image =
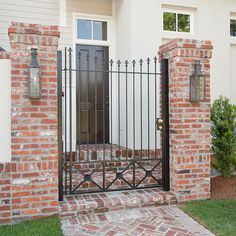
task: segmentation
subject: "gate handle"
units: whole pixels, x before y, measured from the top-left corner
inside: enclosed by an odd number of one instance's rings
[[[156,122],[156,126],[157,130],[163,130],[164,128],[164,122],[162,118],[157,118]]]

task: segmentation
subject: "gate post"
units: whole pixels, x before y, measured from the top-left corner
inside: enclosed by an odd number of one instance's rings
[[[171,41],[159,47],[159,60],[168,59],[169,63],[169,132],[170,154],[170,190],[176,194],[179,202],[194,200],[206,199],[210,198],[210,100],[210,60],[212,56],[212,45],[210,41],[204,41],[178,38]],[[202,65],[203,72],[206,76],[206,98],[204,102],[195,103],[191,103],[189,98],[190,76],[193,72],[194,68],[193,66],[196,60],[200,60]]]

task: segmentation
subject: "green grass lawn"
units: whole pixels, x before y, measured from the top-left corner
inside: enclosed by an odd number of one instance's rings
[[[187,203],[184,205],[182,209],[189,215],[197,221],[205,226],[212,232],[217,235],[224,236],[236,236],[236,199],[232,200],[219,200],[199,201]]]
[[[0,236],[63,236],[60,226],[60,222],[58,218],[46,218],[48,219],[43,219],[32,221],[27,221],[16,225],[8,226],[1,226],[0,229]]]

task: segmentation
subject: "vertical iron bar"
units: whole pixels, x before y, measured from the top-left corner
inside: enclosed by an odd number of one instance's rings
[[[72,50],[73,49],[69,48],[69,83],[70,95],[69,99],[71,100],[69,100],[70,106],[69,105],[70,113],[70,195],[72,192],[72,160],[73,162],[72,157],[73,159],[72,154]]]
[[[157,129],[155,123],[156,125],[157,113],[157,90],[156,85],[157,87],[157,80],[156,82],[157,78],[157,57],[155,57],[154,60],[154,73],[155,73],[154,77],[155,81],[154,80],[155,86],[155,100],[154,104],[155,106],[155,118],[154,122],[155,136],[155,158],[157,158],[157,152],[156,154],[157,150]]]
[[[110,77],[111,85],[110,91],[112,92],[110,92],[111,108],[110,116],[111,124],[111,148],[110,146],[111,150],[110,149],[111,153],[111,159],[112,161],[112,157],[113,143],[112,145],[113,141],[113,121],[112,116],[113,112],[112,111],[113,95],[113,82],[112,84],[113,77],[112,72],[113,74],[112,68],[113,64],[113,60],[111,60],[110,63],[110,75],[111,73]]]
[[[77,113],[78,119],[77,117],[78,122],[77,123],[78,127],[77,131],[78,133],[77,137],[78,135],[78,140],[79,156],[79,161],[80,163],[81,149],[81,131],[80,122],[81,124],[80,119],[81,112],[80,103],[80,85],[81,71],[80,73],[81,67],[81,54],[79,51],[78,56],[78,71],[76,73],[76,81],[77,79],[76,83],[78,94],[76,95],[77,103]]]
[[[147,76],[148,76],[147,80],[147,84],[148,88],[147,88],[148,104],[148,158],[150,158],[150,60],[148,57],[147,62]]]
[[[142,118],[143,120],[142,111],[142,99],[143,101],[142,96],[142,65],[143,61],[141,58],[140,63],[140,132],[141,146],[141,150],[139,151],[141,151],[140,155],[142,159],[142,132],[143,134],[142,129]]]
[[[65,70],[64,85],[64,129],[65,135],[64,133],[65,150],[64,159],[65,177],[65,194],[67,194],[68,186],[67,187],[68,182],[67,177],[68,179],[67,172],[67,167],[68,169],[67,162],[67,129],[67,48],[65,47],[64,53],[65,53],[64,57],[65,63],[64,61],[65,65],[64,72]]]
[[[120,111],[120,69],[121,63],[119,59],[117,63],[118,65],[118,135],[119,151],[119,159],[121,155],[120,140],[120,114],[121,116]]]
[[[89,130],[89,117],[90,119],[89,114],[89,89],[90,75],[90,71],[89,71],[90,69],[89,54],[87,54],[87,59],[86,57],[87,61],[87,91],[86,104],[87,102],[86,108],[87,112],[86,115],[87,125],[86,130],[87,128],[86,136],[87,152],[87,161],[90,161],[88,160],[89,154],[89,135],[90,137]]]
[[[128,62],[126,59],[125,64],[125,71],[126,87],[126,159],[128,159]]]
[[[105,72],[106,73],[105,63],[105,59],[103,56],[102,63],[102,72],[103,88],[103,190],[105,190],[105,131],[106,133],[105,126],[105,122],[106,124],[105,117],[105,82],[106,76]]]
[[[97,156],[97,69],[98,71],[97,66],[97,61],[98,59],[96,55],[95,60],[95,111],[94,109],[95,115],[95,146],[96,158]]]
[[[62,95],[63,97],[62,90],[62,51],[57,51],[57,75],[58,91],[58,95],[57,93],[58,99],[58,179],[59,197],[59,201],[63,201],[63,150],[62,131]]]
[[[133,65],[133,187],[135,187],[135,65],[136,63],[134,59],[132,63]]]
[[[164,123],[163,135],[162,140],[162,146],[163,164],[162,169],[163,187],[164,191],[169,191],[170,189],[170,185],[169,178],[170,180],[169,171],[169,122],[169,84],[168,61],[169,60],[165,59],[162,62],[162,112]]]

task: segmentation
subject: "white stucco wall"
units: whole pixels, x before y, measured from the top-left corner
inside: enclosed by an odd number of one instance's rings
[[[235,0],[227,0],[223,1],[219,0],[214,1],[210,0],[158,0],[160,1],[152,0],[147,1],[141,0],[114,0],[116,24],[116,56],[122,55],[129,59],[135,59],[151,57],[152,58],[157,55],[159,46],[163,43],[174,38],[178,37],[200,39],[198,40],[207,39],[212,40],[214,46],[213,57],[211,63],[211,96],[213,101],[220,95],[224,95],[230,98],[232,102],[236,103],[236,74],[235,70],[236,60],[236,40],[230,37],[230,16],[236,15],[236,4]],[[191,12],[193,16],[193,31],[191,34],[187,33],[164,32],[162,29],[162,9],[182,10]],[[144,120],[147,120],[147,106],[144,110]],[[137,132],[139,132],[139,119],[137,122]],[[152,128],[154,125],[154,120],[150,120]],[[147,138],[147,129],[144,129],[144,134]],[[153,117],[152,110],[149,117]],[[139,115],[139,107],[136,114]],[[153,139],[153,134],[151,134],[151,139]],[[146,90],[145,84],[143,89]],[[146,104],[145,98],[143,103]],[[132,109],[132,104],[129,105]]]
[[[231,47],[231,64],[230,62],[231,70],[231,97],[230,95],[232,102],[234,102],[236,105],[236,67],[235,69],[236,63],[236,44],[232,44]]]
[[[234,98],[232,97],[234,93],[232,86],[231,65],[231,43],[229,24],[230,16],[234,11],[236,14],[236,2],[233,0],[227,0],[223,1],[219,0],[214,1],[210,0],[162,0],[158,1],[154,0],[145,1],[141,0],[129,0],[131,5],[129,15],[131,18],[128,22],[131,26],[131,33],[127,35],[126,39],[129,43],[130,41],[131,49],[130,57],[135,58],[151,57],[155,56],[161,43],[176,37],[182,37],[200,39],[208,39],[212,40],[214,47],[212,62],[211,94],[213,100],[222,94],[227,96],[236,102]],[[163,32],[162,27],[162,8],[167,8],[178,8],[192,11],[194,14],[194,28],[193,34],[175,33]],[[117,28],[117,35],[122,34],[126,31]],[[122,1],[125,6],[128,0],[117,0],[121,4]],[[117,41],[117,48],[121,47],[122,44],[119,45],[119,41]]]
[[[0,108],[1,106],[0,113],[1,120],[0,125],[0,163],[3,162],[9,162],[11,159],[11,63],[9,59],[0,59],[0,85],[1,83],[0,90]]]

